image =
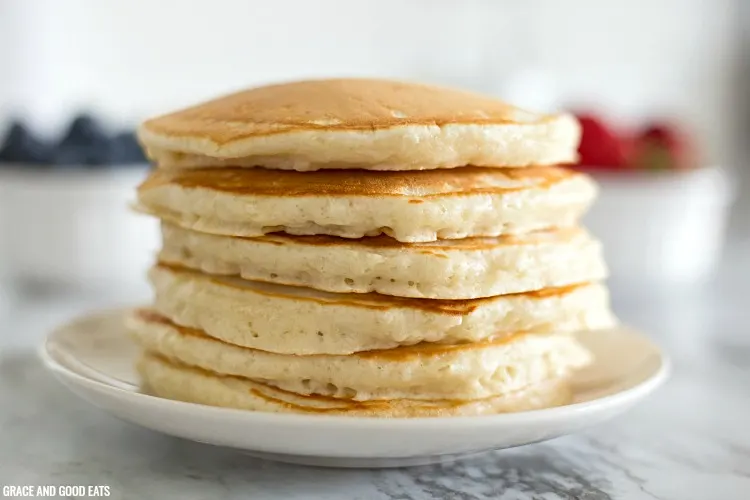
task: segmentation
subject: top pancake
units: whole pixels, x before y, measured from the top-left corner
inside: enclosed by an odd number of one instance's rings
[[[518,167],[575,162],[580,133],[579,123],[572,116],[534,114],[489,97],[468,92],[432,86],[392,81],[363,79],[334,79],[297,82],[259,87],[226,96],[145,122],[139,129],[139,137],[151,158],[160,166],[175,168],[232,166],[303,170],[354,168],[376,170],[420,170],[471,165],[489,167]]]

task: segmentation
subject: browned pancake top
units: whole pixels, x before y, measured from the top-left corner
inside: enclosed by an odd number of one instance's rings
[[[283,288],[279,285],[269,284],[269,289],[249,288],[218,277],[208,275],[191,270],[175,264],[160,262],[157,267],[176,273],[195,276],[203,279],[207,279],[216,284],[243,290],[248,290],[268,296],[285,298],[294,300],[311,301],[326,305],[341,305],[381,310],[386,310],[397,308],[417,309],[455,316],[463,316],[471,313],[488,301],[496,300],[498,297],[453,300],[437,299],[424,299],[383,295],[375,292],[356,294],[337,294],[319,291],[320,296],[300,295],[282,292]],[[583,283],[532,291],[503,295],[508,298],[525,297],[531,300],[553,297],[563,297],[589,284]],[[293,285],[282,285],[288,289],[306,289]]]
[[[139,192],[165,185],[173,185],[185,188],[200,188],[243,195],[297,197],[310,196],[369,196],[414,197],[411,201],[422,201],[417,198],[436,196],[502,193],[527,189],[531,187],[544,188],[578,174],[563,167],[541,166],[519,169],[492,169],[473,167],[434,170],[374,172],[363,170],[323,170],[312,172],[303,172],[254,168],[154,170],[139,188]]]
[[[469,92],[427,85],[384,80],[364,79],[329,79],[278,84],[255,88],[236,93],[144,122],[144,129],[164,136],[206,138],[217,144],[224,144],[244,138],[301,130],[375,130],[405,125],[492,124],[509,124],[546,121],[550,117],[532,115],[497,99]]]

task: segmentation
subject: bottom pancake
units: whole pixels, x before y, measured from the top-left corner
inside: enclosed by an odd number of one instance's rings
[[[242,377],[298,394],[313,394],[361,401],[405,399],[433,400],[438,399],[452,399],[471,400],[512,393],[552,378],[564,377],[591,362],[591,355],[572,335],[548,333],[521,333],[481,342],[451,345],[420,344],[392,349],[359,352],[349,355],[286,355],[232,345],[212,337],[200,330],[182,327],[151,311],[139,310],[129,318],[128,325],[134,338],[144,349],[180,363],[216,373]]]
[[[137,365],[146,391],[159,397],[213,406],[257,411],[368,417],[394,417],[398,418],[463,416],[482,415],[523,411],[559,406],[570,402],[572,398],[570,386],[566,378],[553,378],[501,396],[470,400],[456,400],[450,399],[428,400],[401,399],[369,401],[355,401],[315,395],[301,395],[240,377],[221,375],[166,359],[158,355],[146,351]]]

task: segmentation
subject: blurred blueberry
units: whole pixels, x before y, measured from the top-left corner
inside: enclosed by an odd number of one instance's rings
[[[51,161],[52,151],[50,145],[35,136],[21,122],[13,122],[0,147],[0,163],[16,163],[47,164]]]
[[[82,113],[72,121],[66,133],[56,146],[53,156],[54,163],[58,165],[85,165],[94,166],[107,164],[109,145],[109,139],[100,124],[92,117]]]
[[[98,121],[88,114],[80,114],[73,119],[63,139],[63,142],[80,145],[88,145],[91,141],[106,136]]]
[[[118,134],[110,140],[109,147],[109,155],[108,159],[109,163],[114,165],[137,164],[142,164],[148,162],[143,151],[138,143],[134,133],[130,132],[123,132]]]

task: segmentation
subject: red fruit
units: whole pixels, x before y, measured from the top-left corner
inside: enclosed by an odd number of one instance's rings
[[[682,130],[671,124],[657,122],[650,125],[641,132],[641,139],[650,141],[654,141],[675,152],[679,152],[684,148],[686,141],[686,137]]]
[[[602,121],[591,115],[580,115],[578,119],[582,127],[582,137],[579,147],[579,165],[586,167],[620,168],[628,165],[630,146],[630,141],[620,137],[606,126]]]
[[[653,170],[682,170],[692,168],[696,161],[691,142],[687,134],[678,127],[670,124],[656,122],[645,128],[638,137],[636,145],[636,150],[633,160],[635,168]]]

